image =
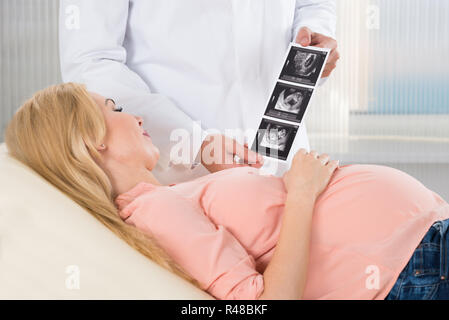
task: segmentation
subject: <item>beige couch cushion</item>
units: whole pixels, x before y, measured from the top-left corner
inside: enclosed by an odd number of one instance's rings
[[[212,297],[189,283],[160,267],[130,247],[79,206],[43,179],[33,171],[7,155],[4,143],[0,148],[0,299],[118,299],[212,299]]]

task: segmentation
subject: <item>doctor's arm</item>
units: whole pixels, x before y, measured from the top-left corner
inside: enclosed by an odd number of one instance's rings
[[[144,127],[151,135],[153,141],[160,151],[160,157],[158,164],[163,170],[167,169],[172,161],[171,152],[177,157],[181,146],[184,155],[189,155],[176,160],[188,168],[192,168],[191,163],[202,163],[211,172],[222,170],[238,164],[205,163],[202,158],[203,150],[207,145],[209,151],[223,150],[227,153],[237,154],[240,158],[245,158],[247,163],[260,167],[260,163],[253,160],[257,156],[246,147],[236,142],[236,148],[235,153],[230,146],[229,140],[235,141],[224,136],[210,135],[200,125],[181,110],[167,97],[160,94],[152,93],[148,86],[139,75],[127,67],[126,63],[127,53],[123,45],[128,21],[129,0],[115,0],[111,6],[111,0],[60,0],[59,29],[60,59],[63,82],[77,82],[86,84],[88,90],[111,98],[127,112],[140,116],[144,121]]]
[[[59,32],[60,59],[63,82],[77,82],[86,84],[88,90],[98,93],[106,97],[113,98],[118,105],[123,107],[124,111],[140,116],[144,119],[144,127],[151,134],[153,141],[160,151],[160,157],[158,164],[164,170],[168,168],[172,159],[170,153],[174,150],[178,151],[182,147],[183,154],[189,155],[175,160],[180,161],[188,168],[193,168],[190,163],[203,163],[207,169],[215,171],[225,169],[225,166],[205,163],[201,160],[202,151],[207,144],[211,150],[224,148],[229,153],[229,146],[219,145],[230,139],[214,139],[196,122],[180,109],[167,97],[160,94],[152,93],[148,86],[139,75],[126,66],[127,52],[123,45],[128,21],[129,0],[115,0],[112,5],[110,0],[60,0]],[[247,148],[237,143],[238,147],[236,153],[240,156],[247,152]]]
[[[292,41],[300,44],[303,46],[313,46],[327,48],[331,49],[329,57],[322,76],[324,78],[329,76],[336,67],[336,64],[340,57],[337,47],[336,34],[336,0],[296,0],[296,4],[292,35]]]
[[[169,99],[163,95],[152,93],[141,77],[126,66],[127,53],[123,45],[128,19],[129,0],[115,0],[112,5],[110,0],[60,0],[59,30],[60,58],[62,77],[64,82],[77,82],[86,84],[88,90],[114,99],[118,105],[123,107],[125,111],[141,116],[144,120],[145,129],[150,133],[155,144],[160,149],[160,158],[158,164],[165,170],[170,164],[170,149],[180,141],[171,141],[170,136],[174,129],[181,129],[189,134],[190,144],[190,157],[186,164],[187,168],[200,149],[202,142],[206,135],[199,124],[195,122],[181,110]]]

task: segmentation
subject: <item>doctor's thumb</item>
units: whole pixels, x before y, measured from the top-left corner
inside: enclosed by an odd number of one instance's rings
[[[239,158],[243,160],[245,164],[256,164],[258,161],[258,154],[251,150],[246,147],[247,146],[238,145],[237,149],[236,150],[236,154]]]
[[[302,27],[298,32],[296,39],[296,42],[305,47],[310,45],[312,33],[310,29],[306,27]]]

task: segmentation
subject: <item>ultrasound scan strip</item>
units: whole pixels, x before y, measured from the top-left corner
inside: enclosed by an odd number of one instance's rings
[[[271,117],[299,123],[301,123],[314,89],[312,88],[301,87],[285,83],[279,82],[276,85],[268,104],[265,115]]]
[[[300,126],[306,114],[307,109],[327,61],[330,50],[316,47],[303,47],[297,44],[291,43],[288,50],[279,78],[275,82],[274,88],[270,96],[257,133],[252,145],[251,150],[255,151],[264,156],[281,161],[287,161]]]
[[[316,86],[327,57],[327,52],[323,51],[318,51],[315,49],[307,49],[305,48],[292,46],[280,75],[280,79],[283,80],[309,86]]]
[[[281,122],[274,121],[266,118],[263,118],[254,142],[253,150],[262,155],[267,156],[281,160],[287,160],[290,151],[294,140],[298,131],[299,126]]]

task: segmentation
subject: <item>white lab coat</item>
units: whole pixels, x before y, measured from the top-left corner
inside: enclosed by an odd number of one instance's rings
[[[153,172],[163,182],[180,182],[209,173],[202,165],[194,169],[189,166],[170,166],[170,150],[178,141],[169,141],[173,129],[183,128],[193,135],[194,122],[199,121],[203,130],[217,129],[225,133],[225,129],[257,130],[269,96],[280,71],[289,42],[293,42],[300,27],[307,26],[313,31],[335,37],[335,0],[106,0],[60,0],[60,58],[63,82],[69,81],[85,83],[90,90],[112,98],[128,112],[142,116],[145,122],[144,126],[161,152],[160,162]],[[293,151],[303,148],[310,150],[305,123],[296,137]],[[196,139],[191,158],[195,158],[199,149],[201,140]],[[200,131],[203,139],[207,132]]]

